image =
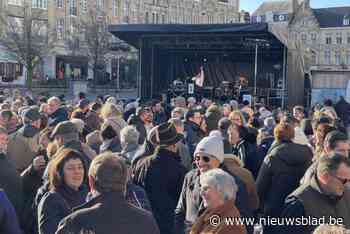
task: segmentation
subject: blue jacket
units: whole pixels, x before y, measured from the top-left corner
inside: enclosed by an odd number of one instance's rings
[[[11,203],[8,199],[5,192],[2,190],[0,190],[0,233],[13,234],[22,234],[22,232],[19,226],[19,222],[18,222],[15,210]]]
[[[68,113],[65,108],[61,107],[60,108],[55,111],[55,112],[50,115],[49,116],[48,124],[50,127],[55,126],[59,123],[64,121],[68,120]]]

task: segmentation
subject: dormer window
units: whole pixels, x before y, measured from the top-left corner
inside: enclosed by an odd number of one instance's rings
[[[345,26],[349,26],[350,24],[350,15],[345,15],[343,21],[343,25]]]

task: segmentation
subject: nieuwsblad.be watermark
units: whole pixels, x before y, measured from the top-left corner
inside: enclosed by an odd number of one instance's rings
[[[258,219],[253,218],[235,217],[228,217],[222,218],[218,215],[212,215],[209,220],[211,226],[216,227],[222,224],[229,225],[243,225],[252,226],[256,224],[264,226],[310,226],[308,225],[317,226],[326,224],[339,226],[343,225],[343,218],[339,217],[323,217],[319,218],[308,216],[284,218],[269,217],[262,217]]]

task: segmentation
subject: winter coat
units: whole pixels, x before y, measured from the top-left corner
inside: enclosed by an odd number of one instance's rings
[[[343,99],[342,99],[338,101],[335,106],[335,109],[338,116],[343,122],[346,127],[349,124],[350,104]]]
[[[139,154],[142,149],[142,147],[140,147],[137,143],[135,144],[127,144],[124,146],[123,147],[121,151],[121,155],[126,158],[131,162],[134,160],[135,156],[135,155]]]
[[[221,118],[222,118],[222,114],[220,109],[218,106],[212,105],[214,106],[210,106],[206,111],[205,116],[207,127],[207,131],[210,132],[213,130],[219,129],[218,128],[218,123]]]
[[[11,203],[7,197],[5,192],[2,190],[0,190],[0,233],[7,234],[22,234],[22,232],[19,225],[15,210]]]
[[[25,125],[14,133],[10,135],[9,139],[8,150],[7,154],[10,161],[13,162],[17,169],[20,173],[26,169],[32,162],[36,155],[39,149],[39,134],[40,130],[35,128],[30,125]]]
[[[253,211],[257,210],[259,207],[259,198],[258,196],[254,178],[251,172],[248,170],[242,167],[242,163],[238,158],[233,155],[231,156],[233,157],[227,157],[227,155],[226,155],[224,160],[224,164],[227,169],[230,173],[230,174],[234,175],[238,177],[244,182],[248,195],[248,202],[249,208]]]
[[[61,107],[58,109],[53,113],[49,115],[48,124],[49,127],[53,127],[57,125],[59,123],[68,120],[68,114],[67,110],[63,107]]]
[[[141,120],[137,115],[132,114],[128,119],[127,123],[130,125],[135,126],[140,135],[139,136],[139,144],[142,145],[145,141],[147,137],[147,132],[144,124]]]
[[[212,210],[207,209],[197,220],[191,229],[190,234],[204,234],[202,233],[209,234],[246,234],[247,232],[245,226],[241,224],[241,225],[236,224],[234,225],[228,225],[224,222],[222,222],[217,226],[211,225],[212,218],[214,215],[219,216],[222,221],[226,218],[234,219],[235,218],[239,218],[240,214],[238,210],[235,206],[233,200],[228,200],[221,206]]]
[[[83,186],[80,191],[76,191],[67,186],[63,185],[60,189],[55,190],[51,190],[47,193],[44,196],[41,200],[38,207],[38,216],[39,234],[53,234],[57,229],[59,222],[65,217],[69,215],[74,207],[82,205],[85,201],[87,193],[87,189]]]
[[[323,191],[320,187],[316,176],[315,174],[310,177],[308,182],[303,184],[287,197],[285,204],[285,208],[282,213],[283,217],[290,218],[313,217],[311,218],[319,220],[323,219],[325,223],[329,223],[329,218],[331,217],[335,219],[341,218],[342,225],[348,230],[350,227],[350,214],[349,210],[350,204],[350,191],[346,189],[342,197],[338,197],[330,196]],[[318,225],[314,222],[303,225],[288,225],[280,226],[277,233],[309,234],[311,234]]]
[[[253,174],[254,178],[257,176],[259,168],[259,159],[257,156],[257,146],[245,140],[241,140],[239,143],[234,146],[233,150],[233,154],[237,156],[242,162],[243,163],[243,167],[247,169]]]
[[[23,195],[22,180],[19,173],[18,172],[13,164],[8,160],[6,155],[2,153],[0,153],[0,188],[4,190],[15,209],[18,217],[20,217],[22,210],[22,199]]]
[[[120,193],[114,192],[109,192],[111,193],[102,194],[98,196],[81,206],[76,208],[74,212],[63,220],[62,220],[56,233],[57,234],[80,233],[109,234],[119,233],[128,234],[159,234],[159,230],[155,221],[151,214],[128,203]]]
[[[200,173],[198,169],[194,169],[186,174],[183,185],[181,193],[175,212],[175,233],[178,234],[189,233],[192,226],[205,209],[202,198],[200,194],[201,185],[200,184]],[[252,211],[249,207],[248,202],[248,196],[245,184],[240,178],[236,176],[231,174],[234,178],[236,182],[238,189],[235,203],[243,218],[244,217],[252,217]],[[228,169],[224,166],[220,167],[227,172],[230,173]]]
[[[119,139],[116,136],[115,138],[103,141],[99,149],[99,153],[103,153],[109,151],[113,153],[119,152],[121,151],[121,147]]]
[[[158,148],[153,155],[142,160],[138,163],[134,172],[133,170],[135,184],[139,185],[145,188],[146,192],[151,204],[154,216],[158,224],[161,234],[173,234],[174,215],[174,211],[180,195],[183,182],[186,171],[186,168],[181,164],[179,154],[160,148]]]
[[[158,125],[167,121],[167,117],[165,113],[166,112],[160,111],[162,112],[155,112],[154,115],[153,121],[155,125]]]
[[[202,139],[205,137],[205,134],[200,127],[200,126],[195,123],[191,121],[187,121],[186,123],[185,121],[185,130],[184,134],[185,138],[185,141],[188,146],[190,153],[191,156],[193,156],[196,146],[200,141]]]
[[[193,158],[189,151],[188,146],[181,141],[177,143],[177,149],[180,156],[182,165],[184,165],[187,170],[188,171],[192,169],[193,167]]]
[[[291,142],[283,142],[276,145],[266,157],[260,169],[258,177],[256,182],[258,194],[260,198],[260,202],[264,205],[264,215],[268,216],[277,217],[279,216],[282,210],[285,198],[299,186],[299,182],[307,169],[311,164],[313,155],[309,147]]]

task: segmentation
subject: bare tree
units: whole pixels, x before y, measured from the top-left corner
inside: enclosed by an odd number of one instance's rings
[[[105,57],[110,50],[111,34],[109,33],[107,28],[108,24],[106,15],[103,11],[95,10],[90,10],[87,18],[82,19],[81,23],[83,32],[85,36],[86,47],[87,56],[89,60],[89,63],[93,70],[94,81],[96,81],[99,68],[105,66]]]
[[[32,85],[33,72],[38,65],[43,61],[43,57],[48,54],[50,46],[48,28],[48,21],[44,14],[38,10],[30,8],[32,7],[25,3],[18,12],[18,15],[13,15],[6,10],[3,15],[0,15],[0,27],[3,31],[0,37],[0,43],[8,50],[14,54],[18,62],[19,62],[27,69],[26,80],[26,85],[28,89],[31,89]]]

